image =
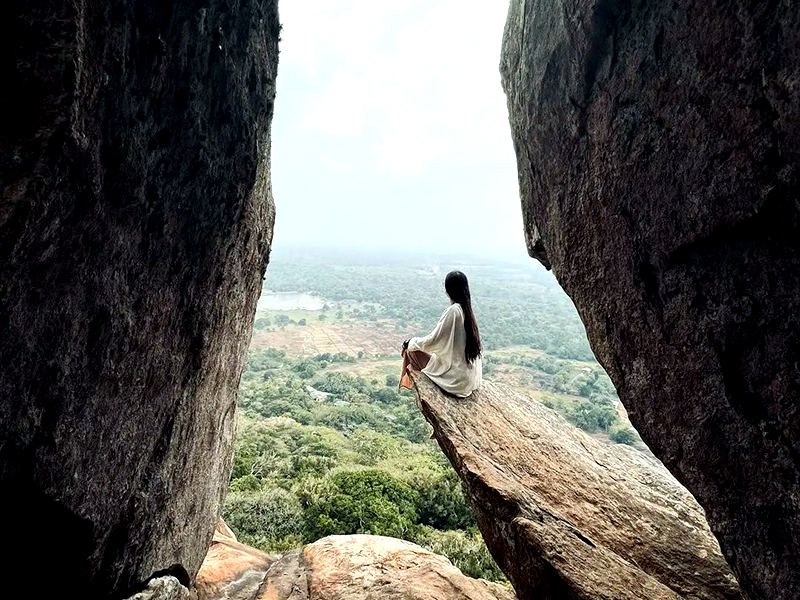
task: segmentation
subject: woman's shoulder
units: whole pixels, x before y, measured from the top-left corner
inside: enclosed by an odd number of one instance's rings
[[[460,304],[456,302],[454,303],[453,303],[445,310],[444,314],[453,313],[463,316],[463,310]]]
[[[465,316],[462,308],[460,304],[454,303],[448,310],[451,319],[457,324],[463,324],[465,320]]]

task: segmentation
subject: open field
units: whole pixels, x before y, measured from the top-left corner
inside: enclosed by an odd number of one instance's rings
[[[377,357],[397,353],[403,339],[414,334],[410,329],[398,331],[394,323],[383,320],[372,323],[323,323],[311,321],[305,326],[291,326],[270,331],[255,331],[251,343],[251,348],[268,348],[285,349],[289,357],[306,357],[326,353],[337,353],[342,352],[356,357],[362,351],[365,357]]]
[[[365,379],[370,380],[376,379],[380,381],[384,381],[387,375],[395,375],[399,377],[402,361],[399,350],[395,349],[394,352],[396,356],[391,358],[378,358],[370,360],[360,360],[355,363],[339,364],[334,364],[329,367],[329,371],[334,371],[347,372]]]

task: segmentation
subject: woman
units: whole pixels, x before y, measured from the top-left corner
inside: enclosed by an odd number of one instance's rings
[[[467,276],[460,271],[452,271],[445,277],[445,290],[450,300],[451,304],[442,315],[433,331],[425,337],[415,337],[405,341],[402,348],[403,363],[400,386],[411,390],[412,386],[409,374],[411,369],[421,371],[444,390],[459,397],[466,397],[481,385],[482,378],[481,341],[476,321],[472,309]]]

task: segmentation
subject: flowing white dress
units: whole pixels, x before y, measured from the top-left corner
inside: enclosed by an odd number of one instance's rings
[[[479,355],[471,364],[466,360],[465,351],[466,335],[463,310],[458,303],[453,303],[445,310],[432,332],[424,337],[414,337],[409,341],[408,350],[421,350],[431,355],[430,360],[422,372],[444,390],[459,397],[466,397],[482,384],[482,361]]]

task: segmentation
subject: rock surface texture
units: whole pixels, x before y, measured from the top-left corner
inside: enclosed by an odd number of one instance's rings
[[[788,1],[511,0],[500,64],[518,163],[521,198],[529,253],[551,268],[583,318],[593,350],[614,381],[631,420],[652,450],[697,499],[743,587],[753,598],[800,599],[800,247],[798,167],[800,155],[800,3]]]
[[[329,536],[283,557],[273,565],[254,600],[514,600],[514,594],[502,585],[466,577],[444,557],[432,553],[412,543],[388,537],[364,535]]]
[[[196,589],[198,600],[253,600],[269,568],[275,562],[275,558],[254,548],[239,543],[233,533],[220,518],[210,547],[197,576]]]
[[[149,581],[145,589],[129,597],[127,600],[197,600],[190,590],[183,585],[178,579],[172,576],[164,576],[162,577],[157,577]]]
[[[521,600],[742,599],[742,595],[698,504],[658,461],[630,447],[597,441],[551,410],[505,386],[487,381],[466,400],[446,395],[424,375],[417,375],[414,380],[420,407],[433,428],[436,438],[462,479],[485,541],[499,565],[510,579]]]
[[[122,597],[156,574],[170,574],[189,584],[208,549],[229,471],[236,391],[269,250],[274,214],[270,188],[269,150],[279,29],[275,0],[210,0],[203,2],[11,0],[0,5],[0,105],[3,117],[0,127],[0,429],[0,510],[13,517],[7,535],[58,556],[44,579],[21,548],[3,564],[19,578],[34,578],[55,595],[65,589],[81,590],[83,597]]]

